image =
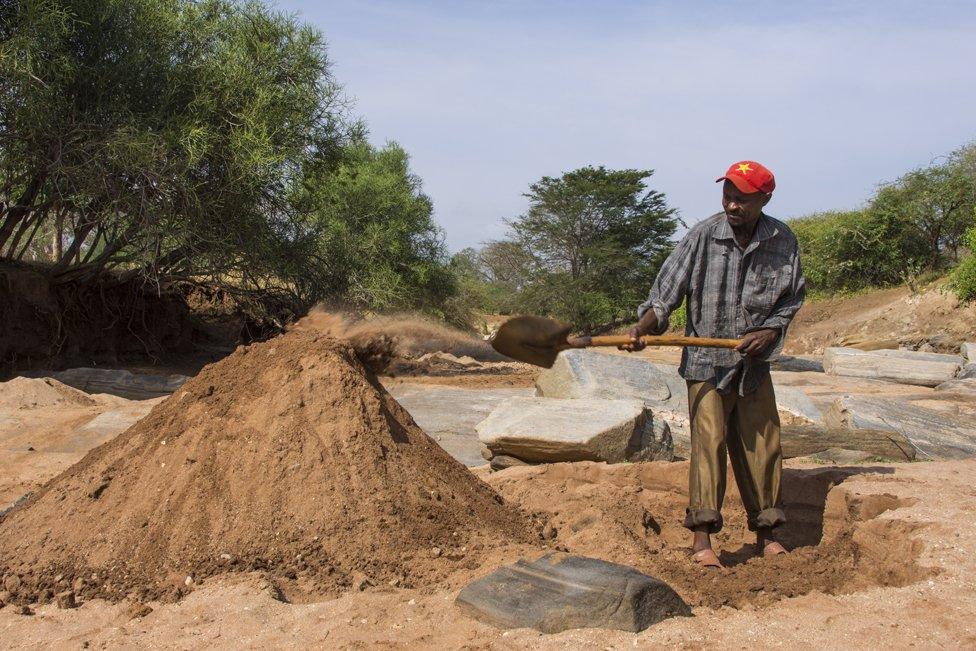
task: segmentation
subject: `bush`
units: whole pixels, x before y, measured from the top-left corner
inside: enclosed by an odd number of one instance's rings
[[[952,271],[949,281],[949,288],[963,301],[971,301],[976,299],[976,225],[967,231],[964,242],[972,254]]]

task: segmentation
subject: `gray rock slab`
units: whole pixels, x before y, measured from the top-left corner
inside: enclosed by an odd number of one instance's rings
[[[970,342],[964,342],[960,348],[960,355],[966,359],[967,363],[971,364],[976,363],[976,343]]]
[[[109,394],[133,400],[141,400],[170,395],[189,379],[187,376],[175,374],[166,376],[143,374],[134,374],[126,370],[95,368],[75,368],[62,371],[33,371],[24,375],[31,377],[51,377],[65,384],[90,394]]]
[[[607,354],[585,349],[574,349],[560,353],[552,368],[544,370],[536,381],[537,395],[556,398],[576,398],[637,399],[654,402],[665,402],[673,396],[667,379],[654,364],[640,358],[632,356]]]
[[[976,363],[970,363],[963,366],[960,370],[955,379],[976,379]]]
[[[776,386],[774,389],[778,411],[780,415],[781,424],[803,424],[808,423],[823,424],[823,414],[821,410],[807,394],[794,386]]]
[[[933,387],[955,377],[964,363],[963,358],[959,356],[896,350],[884,350],[864,351],[852,348],[827,348],[824,354],[824,368],[828,374],[844,376],[879,379],[899,383]]]
[[[779,355],[770,360],[770,364],[771,370],[789,372],[813,372],[824,373],[823,360],[818,356],[797,356]]]
[[[976,396],[976,375],[950,380],[939,385],[934,389],[938,392],[945,393],[960,394],[970,396]]]
[[[827,448],[829,449],[803,457],[796,457],[799,459],[805,459],[823,463],[852,464],[862,463],[876,458],[872,453],[858,450],[851,450],[839,448]]]
[[[674,453],[669,428],[660,420],[655,428],[655,418],[641,400],[565,399],[530,397],[517,397],[502,402],[476,428],[480,441],[495,454],[508,455],[529,462],[590,461],[620,462],[630,459],[670,459]]]
[[[502,628],[532,628],[549,634],[576,628],[605,628],[637,632],[670,617],[691,615],[690,608],[673,589],[661,580],[641,573],[633,568],[586,557],[558,554],[549,554],[535,561],[519,561],[471,583],[461,590],[455,602],[462,611],[480,621]]]
[[[903,399],[872,396],[860,396],[846,395],[836,399],[832,407],[825,415],[826,424],[830,427],[840,427],[853,430],[861,429],[887,430],[902,433],[919,451],[919,458],[940,459],[959,459],[972,458],[976,453],[976,422],[973,418],[922,406]]]
[[[411,415],[420,427],[424,429],[436,442],[457,460],[469,467],[484,465],[485,460],[481,455],[481,447],[475,427],[500,403],[507,399],[521,396],[530,398],[535,392],[530,388],[471,389],[425,384],[391,383],[386,388]]]

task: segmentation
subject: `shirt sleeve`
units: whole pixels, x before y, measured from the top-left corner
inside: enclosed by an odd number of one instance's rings
[[[799,251],[795,250],[792,256],[792,276],[789,291],[784,293],[774,306],[772,311],[762,324],[748,329],[747,332],[763,329],[775,329],[780,332],[777,340],[761,358],[767,360],[779,354],[784,346],[788,327],[805,300],[805,282],[800,261]]]
[[[669,326],[669,319],[672,312],[679,307],[688,290],[693,268],[698,239],[693,232],[684,237],[664,262],[649,293],[648,299],[639,306],[637,312],[639,319],[652,308],[657,318],[657,327],[652,334],[657,335],[666,331]]]

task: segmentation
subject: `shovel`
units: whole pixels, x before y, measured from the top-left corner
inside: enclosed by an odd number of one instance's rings
[[[632,340],[629,335],[568,337],[571,326],[555,320],[536,316],[519,316],[510,319],[502,324],[489,341],[497,352],[516,360],[547,368],[551,368],[559,352],[571,348],[604,347],[614,347],[629,344]],[[641,336],[644,345],[690,346],[722,348],[732,349],[740,344],[741,340],[664,335],[660,336]]]

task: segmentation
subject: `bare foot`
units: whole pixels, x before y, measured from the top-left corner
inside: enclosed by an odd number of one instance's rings
[[[770,541],[765,544],[762,551],[762,555],[765,557],[783,554],[788,554],[787,550],[779,543],[775,541]]]
[[[693,559],[703,567],[723,568],[724,567],[715,553],[712,549],[709,548],[698,551],[693,554]]]

